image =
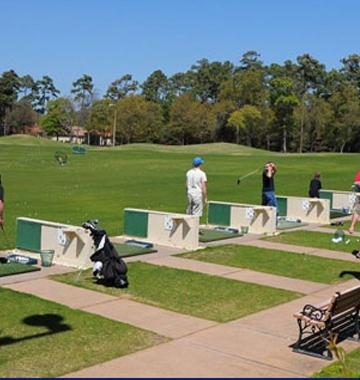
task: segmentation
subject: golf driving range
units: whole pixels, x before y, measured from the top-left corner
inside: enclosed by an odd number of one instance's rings
[[[255,376],[310,376],[321,371],[319,376],[332,376],[333,366],[327,371],[325,360],[293,352],[291,347],[298,339],[297,323],[293,315],[307,304],[317,305],[329,299],[338,291],[342,292],[360,283],[356,278],[360,263],[350,252],[360,246],[358,231],[350,237],[346,230],[349,224],[330,226],[329,198],[321,198],[319,209],[293,231],[291,221],[310,213],[313,206],[307,201],[309,182],[315,171],[320,171],[323,188],[350,191],[354,173],[358,170],[356,154],[279,154],[225,143],[178,147],[144,144],[125,145],[113,148],[88,147],[80,153],[70,145],[24,136],[0,138],[0,162],[6,202],[4,231],[0,230],[0,251],[4,255],[18,247],[36,254],[43,249],[52,248],[58,253],[56,264],[49,268],[19,264],[6,264],[0,273],[0,290],[6,311],[14,300],[18,303],[12,316],[1,315],[0,342],[4,360],[0,362],[0,375],[11,376],[112,376],[116,372],[128,376],[173,376],[182,370],[177,358],[181,352],[189,366],[186,373],[233,377],[240,376],[242,367]],[[84,262],[93,251],[91,236],[80,228],[83,222],[96,218],[128,265],[129,288],[122,289],[101,285],[84,266],[72,267],[66,252]],[[200,220],[186,215],[185,174],[196,154],[206,159],[203,168],[208,177],[209,205]],[[269,160],[276,162],[275,192],[285,199],[280,206],[283,220],[283,230],[277,225],[275,209],[261,206],[262,167]],[[341,338],[339,343],[349,354],[349,368],[357,376],[360,359],[360,344]],[[40,366],[36,352],[39,344],[49,347],[54,362],[68,361],[66,366]],[[338,229],[345,230],[344,239],[336,243],[331,240]],[[66,154],[66,162],[58,163],[53,156],[60,151]],[[112,345],[111,351],[96,337],[104,335]],[[9,365],[16,356],[16,366]],[[61,238],[70,241],[62,245]]]

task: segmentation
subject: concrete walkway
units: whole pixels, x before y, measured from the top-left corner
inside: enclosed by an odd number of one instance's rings
[[[157,265],[179,268],[233,279],[302,292],[307,296],[227,323],[222,324],[154,307],[130,300],[127,296],[117,297],[56,282],[43,277],[51,273],[61,273],[70,269],[56,266],[48,270],[0,279],[2,286],[15,290],[31,294],[81,310],[150,330],[174,340],[159,345],[69,374],[63,377],[247,377],[307,377],[330,362],[308,356],[293,353],[289,346],[296,341],[298,330],[293,314],[302,309],[305,304],[318,304],[328,299],[337,291],[341,291],[359,284],[358,280],[352,280],[336,285],[328,285],[293,279],[249,270],[202,262],[172,256],[182,250],[158,247],[158,253],[128,258],[126,262],[139,260]],[[257,235],[248,235],[243,237],[207,244],[213,246],[227,244],[243,244],[309,254],[324,257],[353,261],[352,255],[338,252],[289,245],[260,240]],[[359,344],[347,341],[340,344],[347,350],[358,348]]]

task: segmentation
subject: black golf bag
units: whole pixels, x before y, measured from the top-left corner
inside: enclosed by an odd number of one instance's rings
[[[97,220],[89,220],[82,225],[83,228],[89,230],[95,246],[95,252],[90,257],[91,261],[94,262],[93,270],[93,274],[98,280],[98,282],[103,284],[106,286],[112,286],[120,288],[124,288],[128,287],[128,280],[126,275],[127,271],[127,267],[125,263],[118,254],[115,248],[109,239],[105,230],[97,230]]]

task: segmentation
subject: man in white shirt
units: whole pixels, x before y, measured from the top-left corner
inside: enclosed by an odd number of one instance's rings
[[[186,211],[188,215],[202,216],[203,209],[203,205],[207,204],[207,177],[205,173],[200,168],[201,164],[205,161],[199,157],[195,157],[193,160],[193,168],[189,170],[186,174],[186,186],[188,201],[187,211]]]

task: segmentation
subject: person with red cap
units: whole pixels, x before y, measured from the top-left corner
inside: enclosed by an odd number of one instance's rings
[[[352,234],[354,233],[356,224],[360,217],[360,201],[359,196],[356,196],[356,198],[353,209],[353,214],[351,224],[348,230],[349,233]],[[359,193],[360,191],[360,171],[358,171],[355,176],[354,180],[353,189],[354,192]]]

